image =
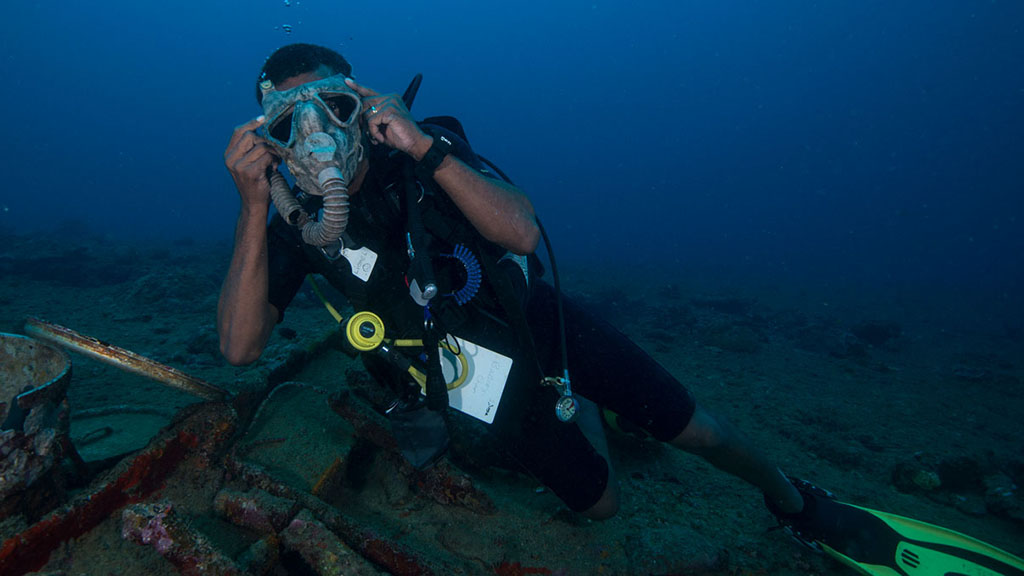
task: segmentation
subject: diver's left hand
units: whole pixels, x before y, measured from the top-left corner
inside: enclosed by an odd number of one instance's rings
[[[421,130],[412,117],[410,112],[400,97],[396,94],[381,95],[372,89],[362,86],[349,78],[345,80],[349,87],[360,95],[362,99],[364,125],[372,144],[383,144],[408,154],[418,162],[432,145],[432,138]]]

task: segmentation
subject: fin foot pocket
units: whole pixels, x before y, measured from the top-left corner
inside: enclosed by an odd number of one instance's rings
[[[819,542],[828,536],[828,526],[823,515],[827,513],[830,507],[827,503],[836,501],[835,494],[804,480],[788,476],[787,478],[803,497],[805,507],[798,513],[785,513],[766,497],[765,501],[766,505],[777,520],[780,528],[801,544],[818,552],[824,552]],[[822,502],[826,503],[823,507]]]
[[[797,514],[786,514],[766,500],[767,504],[782,528],[798,541],[814,550],[821,551],[860,573],[872,576],[1024,576],[1024,560],[997,548],[957,532],[916,520],[840,502],[833,493],[803,480],[787,477],[804,498],[805,508]]]

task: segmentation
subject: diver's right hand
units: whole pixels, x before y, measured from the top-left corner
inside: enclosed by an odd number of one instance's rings
[[[270,144],[255,132],[266,120],[262,115],[235,128],[224,155],[225,164],[231,175],[240,194],[243,205],[270,205],[270,184],[268,176],[268,168],[276,169],[281,160],[274,152]]]

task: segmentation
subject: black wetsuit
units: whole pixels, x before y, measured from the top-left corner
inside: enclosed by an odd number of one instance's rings
[[[540,375],[555,376],[562,374],[554,288],[539,278],[526,279],[518,263],[498,260],[505,251],[481,238],[436,183],[425,182],[421,206],[433,254],[450,253],[457,242],[496,264],[483,268],[502,275],[518,296],[535,345],[537,363],[524,353],[518,332],[486,274],[478,295],[461,308],[438,297],[444,329],[514,360],[492,429],[514,458],[577,512],[595,505],[607,485],[608,467],[577,426],[557,420],[554,407],[558,396],[552,387],[538,385]],[[275,215],[269,226],[268,245],[270,278],[269,301],[283,314],[309,272],[321,274],[348,298],[356,310],[369,310],[381,317],[391,338],[421,338],[424,310],[410,298],[405,276],[409,264],[397,154],[372,157],[370,170],[359,192],[351,197],[350,219],[346,232],[349,248],[368,247],[379,256],[367,282],[354,276],[346,258],[330,261],[317,249],[304,244],[297,230]],[[567,350],[574,391],[645,429],[660,440],[670,440],[680,433],[692,416],[695,404],[691,394],[660,365],[611,325],[564,298]],[[423,126],[428,132],[445,134],[455,144],[451,152],[472,168],[487,172],[464,139],[438,126]],[[381,382],[405,377],[378,362],[368,361],[367,368]],[[450,259],[434,258],[443,294],[447,285],[458,282],[456,271],[446,270],[443,264]]]

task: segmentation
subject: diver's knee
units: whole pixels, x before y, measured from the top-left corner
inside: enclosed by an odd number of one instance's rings
[[[712,449],[725,443],[728,432],[725,424],[709,412],[698,405],[688,424],[675,438],[671,440],[671,444],[679,448],[692,452],[699,452],[703,450]]]
[[[582,515],[592,520],[604,520],[609,519],[615,516],[619,510],[618,485],[614,482],[610,482],[598,502],[589,508],[581,512]]]

